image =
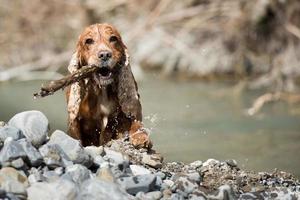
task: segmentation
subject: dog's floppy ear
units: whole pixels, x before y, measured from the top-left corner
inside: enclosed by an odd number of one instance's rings
[[[82,82],[76,82],[71,85],[69,91],[68,90],[69,93],[67,101],[67,107],[69,115],[69,123],[72,124],[76,119],[78,115],[79,111],[79,107],[83,96],[81,88],[82,88]],[[79,69],[79,65],[77,52],[74,52],[72,56],[68,66],[68,69],[70,73],[74,73],[75,71]]]
[[[126,116],[131,118],[135,120],[141,121],[142,117],[141,104],[140,105],[138,90],[136,82],[132,73],[129,61],[129,55],[126,48],[124,48],[125,50],[125,61],[123,65],[124,66],[120,66],[118,75],[118,79],[117,90],[119,103],[123,112],[127,115]]]
[[[77,50],[72,56],[68,66],[68,70],[70,73],[74,73],[77,69],[78,71],[79,65],[78,55]]]

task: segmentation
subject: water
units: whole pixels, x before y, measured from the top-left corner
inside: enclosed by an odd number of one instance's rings
[[[214,158],[222,160],[231,159],[236,159],[241,167],[245,169],[259,171],[271,171],[276,168],[290,172],[300,177],[300,159],[298,153],[300,149],[300,121],[299,108],[280,102],[273,104],[269,104],[263,108],[262,112],[254,117],[245,116],[244,112],[258,95],[264,91],[248,91],[238,94],[232,84],[209,82],[211,83],[199,82],[175,81],[163,79],[156,75],[148,74],[144,80],[138,84],[141,93],[145,125],[151,130],[151,137],[157,150],[162,153],[167,161],[177,161],[190,162],[196,160],[205,160],[209,158]],[[6,121],[16,113],[21,111],[34,109],[43,111],[50,120],[52,130],[57,129],[66,130],[66,106],[64,92],[58,92],[54,95],[42,99],[34,100],[31,95],[38,90],[42,82],[41,81],[0,84],[0,119]]]

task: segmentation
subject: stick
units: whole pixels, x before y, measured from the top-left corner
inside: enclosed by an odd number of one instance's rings
[[[34,98],[43,97],[54,94],[54,92],[55,92],[60,89],[64,89],[65,87],[88,77],[92,74],[96,72],[99,68],[96,66],[84,66],[74,73],[66,76],[65,77],[58,80],[51,81],[48,85],[44,86],[42,86],[39,92],[33,94]]]

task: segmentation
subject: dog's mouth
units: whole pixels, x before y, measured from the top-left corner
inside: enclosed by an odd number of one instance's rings
[[[101,78],[102,78],[106,79],[111,78],[112,74],[111,70],[107,67],[101,67],[98,72],[98,74],[100,77]]]
[[[99,86],[105,86],[111,84],[113,81],[113,74],[110,68],[106,67],[100,67],[98,71],[96,73],[95,80]]]

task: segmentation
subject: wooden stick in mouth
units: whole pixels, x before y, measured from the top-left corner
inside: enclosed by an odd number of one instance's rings
[[[92,65],[94,66],[84,66],[79,69],[75,73],[67,75],[67,76],[58,80],[54,80],[45,86],[42,86],[39,92],[33,94],[34,98],[39,98],[54,94],[57,90],[62,89],[63,89],[69,85],[89,77],[90,76],[98,70],[99,70],[99,67]]]

